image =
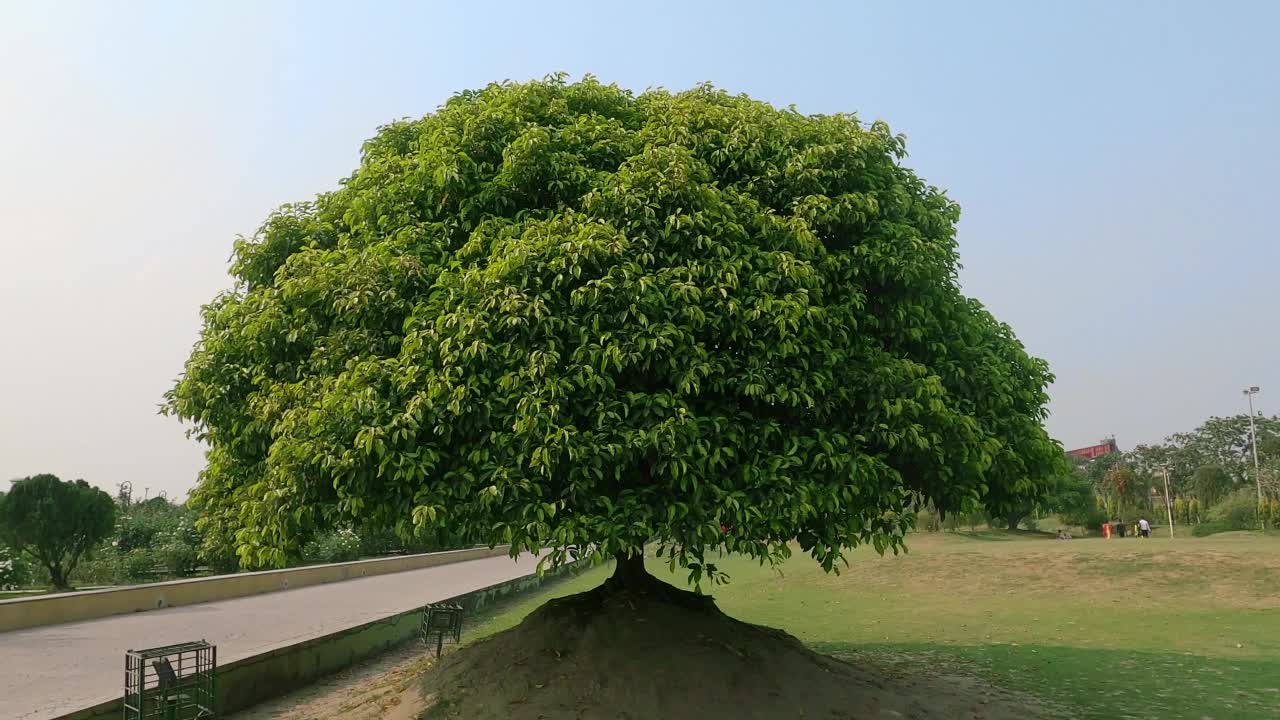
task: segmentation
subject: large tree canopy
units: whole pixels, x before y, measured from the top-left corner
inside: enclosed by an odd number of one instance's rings
[[[432,116],[387,125],[365,145],[361,165],[337,190],[274,213],[255,237],[237,242],[232,270],[238,284],[204,309],[204,332],[167,404],[209,444],[208,465],[192,498],[210,528],[237,545],[246,564],[280,564],[316,528],[345,524],[395,525],[403,533],[445,531],[522,550],[548,550],[555,562],[584,548],[624,558],[656,540],[696,576],[714,571],[704,552],[718,547],[764,559],[781,557],[794,539],[828,570],[853,545],[898,548],[919,501],[945,509],[984,504],[997,514],[1042,492],[1041,481],[1060,468],[1061,450],[1042,430],[1049,370],[957,284],[956,204],[904,167],[905,141],[879,122],[867,126],[851,115],[808,116],[703,86],[678,95],[656,90],[638,95],[591,80],[552,79],[461,93]]]

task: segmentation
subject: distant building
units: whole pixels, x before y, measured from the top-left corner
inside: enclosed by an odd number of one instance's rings
[[[1091,460],[1103,456],[1119,452],[1118,447],[1114,438],[1108,438],[1101,443],[1096,445],[1070,450],[1067,454],[1085,459]]]

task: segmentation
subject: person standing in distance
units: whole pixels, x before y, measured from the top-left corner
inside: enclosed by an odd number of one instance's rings
[[[1139,523],[1139,532],[1141,537],[1148,540],[1150,536],[1150,523],[1144,518],[1140,518]]]

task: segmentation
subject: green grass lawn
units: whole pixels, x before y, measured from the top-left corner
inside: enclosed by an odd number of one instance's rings
[[[912,535],[908,555],[881,557],[870,551],[856,551],[841,575],[826,575],[808,558],[796,557],[777,570],[738,557],[722,561],[733,579],[729,585],[711,589],[723,611],[746,621],[783,628],[819,650],[851,660],[909,672],[925,664],[934,671],[975,673],[1006,687],[1029,691],[1072,718],[1249,719],[1280,718],[1280,537],[1234,532],[1202,539],[1053,540],[1029,535],[962,532]],[[600,567],[484,618],[467,632],[473,639],[513,625],[549,597],[581,591],[601,582],[608,570]],[[654,559],[650,570],[666,572]]]

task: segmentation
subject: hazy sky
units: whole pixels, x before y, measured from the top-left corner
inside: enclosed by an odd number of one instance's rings
[[[253,231],[274,206],[331,188],[357,164],[359,144],[386,120],[429,113],[452,93],[496,80],[588,73],[639,91],[652,85],[682,90],[702,80],[807,112],[857,111],[865,120],[882,119],[909,136],[910,165],[964,206],[960,241],[965,288],[1015,328],[1030,350],[1050,361],[1057,375],[1050,430],[1070,447],[1114,433],[1123,448],[1193,426],[1208,415],[1243,411],[1242,385],[1261,384],[1261,409],[1280,410],[1280,240],[1275,221],[1280,170],[1280,3],[1073,2],[1069,3],[699,2],[184,3],[0,2],[0,479],[50,472],[111,488],[121,480],[179,497],[193,484],[203,456],[178,423],[155,412],[198,334],[198,307],[230,284],[225,271],[233,238]]]

